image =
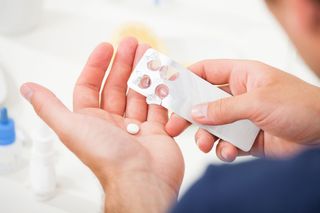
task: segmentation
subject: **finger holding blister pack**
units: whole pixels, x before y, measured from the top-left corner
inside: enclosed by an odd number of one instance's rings
[[[199,104],[215,101],[224,98],[230,97],[231,95],[211,84],[177,63],[168,57],[152,49],[149,49],[140,60],[133,72],[128,82],[128,87],[147,97],[147,103],[160,105],[177,114],[192,123],[208,131],[218,137],[233,144],[244,151],[249,151],[251,148],[260,130],[250,120],[242,120],[229,124],[218,126],[200,125],[193,120],[191,114],[192,107]]]

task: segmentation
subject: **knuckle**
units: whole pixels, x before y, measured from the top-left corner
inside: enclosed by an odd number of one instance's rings
[[[224,115],[226,110],[225,109],[225,99],[218,99],[214,104],[210,104],[208,108],[209,118],[213,119],[213,121],[219,121],[223,119],[223,115]]]
[[[36,113],[41,117],[43,117],[45,113],[45,109],[46,109],[49,103],[48,101],[44,101],[42,102],[41,102],[34,106]]]
[[[251,107],[250,113],[248,115],[249,119],[254,120],[256,120],[256,117],[259,117],[261,113],[260,114],[262,106],[265,106],[266,100],[268,97],[265,93],[261,91],[256,91],[252,96],[251,101],[252,99],[251,104],[250,109]]]

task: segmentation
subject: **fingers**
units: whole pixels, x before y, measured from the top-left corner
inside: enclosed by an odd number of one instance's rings
[[[265,135],[264,131],[260,131],[249,153],[244,152],[240,151],[239,154],[241,156],[250,154],[250,155],[258,157],[264,157],[265,155],[265,144],[264,146]],[[270,136],[271,135],[267,136],[270,137]],[[280,144],[279,142],[278,144]]]
[[[229,93],[231,93],[230,87],[225,84],[228,84],[230,79],[231,73],[237,65],[245,63],[249,63],[248,62],[237,60],[205,60],[190,66],[189,69],[197,75],[213,84],[220,85],[226,85],[220,88]],[[169,121],[166,125],[166,130],[169,135],[174,137],[182,133],[190,124],[189,122],[185,120],[174,114],[170,117]]]
[[[56,97],[53,93],[39,85],[31,83],[25,83],[21,88],[21,93],[33,106],[35,111],[44,122],[46,123],[61,137],[68,133],[70,129],[72,129],[73,125],[70,121],[72,116],[72,114]]]
[[[165,127],[166,131],[170,136],[175,137],[181,134],[185,129],[191,125],[191,123],[177,115],[178,114],[173,113],[172,114],[168,122]],[[220,88],[229,93],[230,93],[230,90],[228,86],[227,86]]]
[[[237,157],[238,156],[248,155],[250,153],[245,153],[239,150],[234,146],[226,141],[220,140],[216,148],[216,153],[219,159],[226,162],[233,162]],[[218,138],[207,131],[203,129],[198,129],[195,136],[196,141],[199,148],[202,152],[207,153],[211,151],[216,141],[219,140]]]
[[[181,134],[187,127],[191,125],[191,123],[182,118],[176,114],[174,113],[172,113],[170,118],[165,127],[166,131],[171,137],[175,137]]]
[[[252,114],[254,111],[254,105],[251,98],[249,93],[247,93],[242,95],[221,99],[217,101],[209,103],[198,105],[192,108],[192,116],[194,120],[202,124],[211,125],[219,125],[228,124],[240,120],[246,119],[250,119]]]
[[[150,45],[146,44],[139,44],[137,48],[135,57],[134,62],[134,67],[136,66],[144,54],[150,47]]]
[[[238,95],[246,93],[252,86],[261,84],[265,83],[266,79],[264,75],[265,71],[270,70],[270,67],[266,66],[266,65],[256,61],[244,60],[207,60],[196,63],[189,68],[196,74],[200,76],[209,82],[215,85],[223,85],[222,89],[229,93],[233,95]],[[257,72],[258,69],[261,72]],[[225,86],[228,84],[227,88]]]
[[[202,78],[210,82],[210,83],[218,85],[227,84],[229,81],[230,76],[232,71],[237,63],[241,63],[240,61],[230,60],[204,60],[190,66],[189,69]]]
[[[147,120],[151,122],[155,122],[163,124],[163,126],[164,128],[168,121],[168,110],[161,106],[153,104],[150,104],[149,106]]]
[[[113,65],[101,95],[101,107],[109,112],[117,114],[122,116],[124,114],[126,106],[126,102],[127,82],[131,73],[135,57],[136,51],[138,44],[137,40],[133,38],[126,38],[120,43],[114,60]]]
[[[197,63],[189,67],[193,72],[202,78],[213,84],[218,85],[222,85],[221,89],[231,94],[231,89],[228,84],[229,84],[232,72],[240,67],[240,69],[244,69],[245,65],[249,64],[253,64],[254,62],[242,60],[206,60]],[[173,116],[169,121],[166,126],[166,130],[170,136],[177,136],[191,124],[179,117]],[[223,117],[222,113],[216,113],[220,115],[221,120],[217,119],[208,121],[207,108],[209,107],[203,106],[199,106],[192,111],[194,111],[193,115],[195,120],[201,123],[208,124],[216,124],[212,122],[222,123],[227,119]],[[217,103],[212,107],[209,108],[214,108],[214,106],[219,105],[219,103]],[[219,108],[215,110],[217,112]]]
[[[141,122],[145,121],[147,118],[148,106],[146,102],[146,98],[142,95],[130,89],[129,89],[127,97],[126,113],[126,117],[137,120]],[[145,52],[146,50],[150,48],[147,44],[142,44],[137,47],[134,64],[134,68],[138,62]]]
[[[230,81],[231,76],[233,72],[241,73],[242,76],[244,72],[248,72],[258,65],[258,63],[253,61],[245,60],[205,60],[197,63],[189,67],[193,72],[211,83],[217,85],[221,85],[229,83]]]
[[[239,153],[237,148],[231,144],[225,141],[221,140],[218,144],[216,148],[216,153],[218,157],[219,158],[223,161],[228,162],[233,162],[235,160]]]
[[[75,86],[74,93],[74,101],[73,103],[74,107],[74,111],[76,111],[85,108],[99,108],[99,95],[102,82],[106,71],[109,65],[112,58],[113,52],[113,46],[107,43],[103,43],[97,46],[90,56]]]
[[[154,104],[152,104],[148,106],[148,113],[147,120],[151,122],[157,122],[161,123],[165,127],[168,121],[168,110],[166,109],[162,106]]]
[[[225,141],[221,140],[218,144],[216,149],[216,153],[219,158],[223,161],[229,162],[233,162],[238,156],[247,156],[249,155],[259,157],[264,157],[265,153],[264,146],[264,133],[262,130],[257,137],[254,144],[249,152],[245,152],[237,148],[231,144]]]
[[[198,129],[197,133],[196,131],[195,139],[197,144],[199,148],[202,152],[207,153],[211,151],[213,147],[214,143],[218,138],[217,138],[211,134],[207,131],[203,129]]]

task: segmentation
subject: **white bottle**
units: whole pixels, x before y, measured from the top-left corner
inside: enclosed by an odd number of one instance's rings
[[[43,126],[37,133],[34,138],[33,143],[33,147],[31,159],[30,164],[30,177],[31,187],[34,194],[37,199],[42,201],[47,200],[53,197],[55,193],[56,187],[56,177],[54,163],[54,137],[52,133],[47,126]]]

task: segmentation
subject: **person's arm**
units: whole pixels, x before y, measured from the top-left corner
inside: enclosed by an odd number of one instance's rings
[[[210,166],[203,177],[194,185],[190,189],[181,199],[177,206],[172,211],[172,213],[196,212],[207,213],[212,213],[216,212],[223,213],[237,212],[254,213],[306,213],[315,213],[320,212],[320,207],[319,203],[320,197],[320,186],[319,182],[320,176],[320,150],[311,150],[291,159],[281,160],[269,160],[263,159],[239,164],[218,166]]]
[[[249,153],[245,153],[235,147],[226,141],[220,141],[217,146],[217,156],[224,161],[232,161],[239,155],[248,155],[272,157],[285,157],[296,152],[320,143],[320,88],[309,84],[296,77],[272,67],[255,61],[237,60],[208,60],[197,63],[189,68],[209,82],[216,85],[226,85],[222,88],[234,96],[211,103],[205,103],[194,107],[192,113],[193,119],[199,123],[209,125],[222,125],[244,119],[249,119],[262,129],[252,149]],[[208,152],[212,149],[213,143],[219,139],[203,130],[199,130],[196,135],[197,144],[202,151]],[[188,123],[174,114],[167,124],[166,129],[171,136],[176,136],[182,132],[188,125]]]

